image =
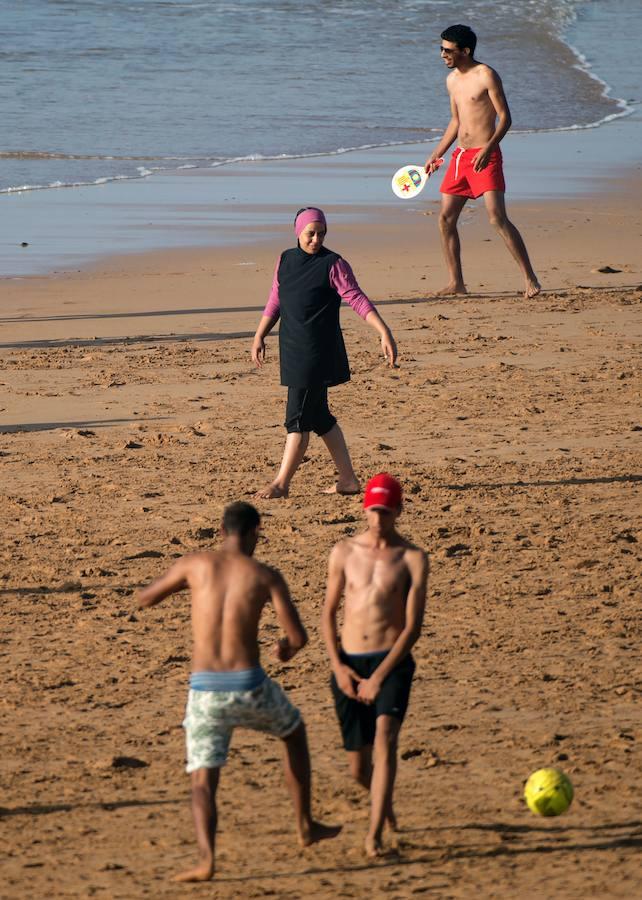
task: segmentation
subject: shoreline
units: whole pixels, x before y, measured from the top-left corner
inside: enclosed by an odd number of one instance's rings
[[[391,174],[406,161],[422,162],[426,155],[426,143],[357,150],[331,156],[239,163],[207,169],[186,169],[157,174],[147,179],[96,186],[5,195],[3,202],[9,206],[0,226],[0,282],[93,269],[112,257],[128,260],[137,255],[157,252],[254,246],[285,232],[293,211],[301,205],[317,203],[330,211],[334,222],[359,224],[372,218],[402,220],[410,214],[429,211],[440,196],[436,178],[411,205],[394,198],[390,189]],[[641,167],[636,147],[642,143],[642,113],[638,107],[629,115],[590,129],[508,134],[502,143],[507,181],[507,205],[511,208],[528,203],[604,196],[620,180],[628,181]]]

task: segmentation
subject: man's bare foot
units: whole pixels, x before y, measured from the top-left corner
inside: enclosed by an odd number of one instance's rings
[[[205,861],[194,868],[174,876],[173,881],[178,882],[199,882],[211,880],[214,874],[214,860]]]
[[[526,287],[524,296],[527,299],[537,296],[541,291],[541,286],[537,279],[527,279],[526,283]]]
[[[339,481],[334,485],[328,488],[323,491],[324,494],[331,494],[350,495],[359,494],[361,491],[361,486],[359,482],[355,480],[355,481],[343,483]]]
[[[380,857],[384,855],[383,845],[380,838],[374,837],[368,834],[365,840],[364,848],[367,856],[372,859]]]
[[[299,831],[299,842],[302,847],[306,847],[323,840],[335,838],[340,832],[343,826],[326,826],[316,821],[312,821],[309,826],[304,824]]]
[[[276,483],[272,483],[265,488],[255,492],[254,497],[258,499],[268,499],[287,498],[289,494],[289,491],[287,487],[282,487]]]
[[[464,295],[468,293],[464,283],[451,283],[442,289],[434,292],[434,296],[441,296]]]

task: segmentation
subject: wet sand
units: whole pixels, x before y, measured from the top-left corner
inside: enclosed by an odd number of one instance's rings
[[[3,750],[0,846],[4,896],[173,898],[187,890],[196,897],[339,897],[536,898],[634,897],[642,891],[639,704],[642,679],[639,662],[642,480],[640,381],[641,292],[639,187],[627,181],[605,198],[522,204],[512,209],[546,290],[532,301],[521,298],[519,274],[477,206],[461,230],[470,296],[439,300],[429,295],[445,283],[436,233],[436,206],[369,221],[358,230],[330,222],[329,246],[343,253],[393,329],[400,347],[400,369],[386,369],[371,331],[347,309],[342,318],[354,378],[330,394],[362,479],[384,468],[401,479],[407,495],[400,529],[431,553],[431,591],[410,710],[402,732],[396,806],[401,827],[393,854],[371,865],[361,853],[369,806],[348,778],[327,684],[328,672],[318,627],[328,553],[334,542],[361,529],[360,500],[321,494],[334,477],[320,441],[313,441],[287,501],[261,501],[265,532],[256,555],[282,567],[310,632],[310,645],[289,665],[263,660],[304,712],[312,745],[315,811],[324,821],[344,825],[340,837],[304,851],[297,848],[276,741],[248,732],[237,733],[220,788],[218,873],[212,885],[179,889],[168,879],[195,859],[181,725],[189,664],[189,608],[183,594],[146,613],[133,612],[133,591],[186,552],[215,545],[222,507],[263,485],[281,459],[284,391],[278,384],[276,339],[263,372],[253,371],[248,348],[269,288],[277,251],[290,243],[286,228],[269,242],[222,251],[184,251],[110,260],[76,274],[4,283],[0,459],[3,469],[2,623],[0,728]],[[562,767],[575,784],[576,799],[565,816],[550,821],[531,816],[520,797],[528,773],[547,764]],[[276,636],[276,623],[268,614],[261,635],[266,649]]]

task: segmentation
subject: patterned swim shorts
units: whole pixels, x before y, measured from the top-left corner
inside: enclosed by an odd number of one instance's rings
[[[296,729],[301,721],[300,712],[289,700],[281,687],[266,676],[259,687],[248,691],[189,690],[185,718],[183,724],[186,734],[187,762],[186,771],[190,773],[200,768],[218,768],[225,764],[234,727],[242,727],[268,733],[279,738],[285,738]]]

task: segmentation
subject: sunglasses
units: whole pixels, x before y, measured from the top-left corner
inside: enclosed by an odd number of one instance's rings
[[[458,48],[447,48],[443,46],[440,46],[439,50],[440,54],[448,55],[449,56],[454,55],[457,51],[458,53]]]

